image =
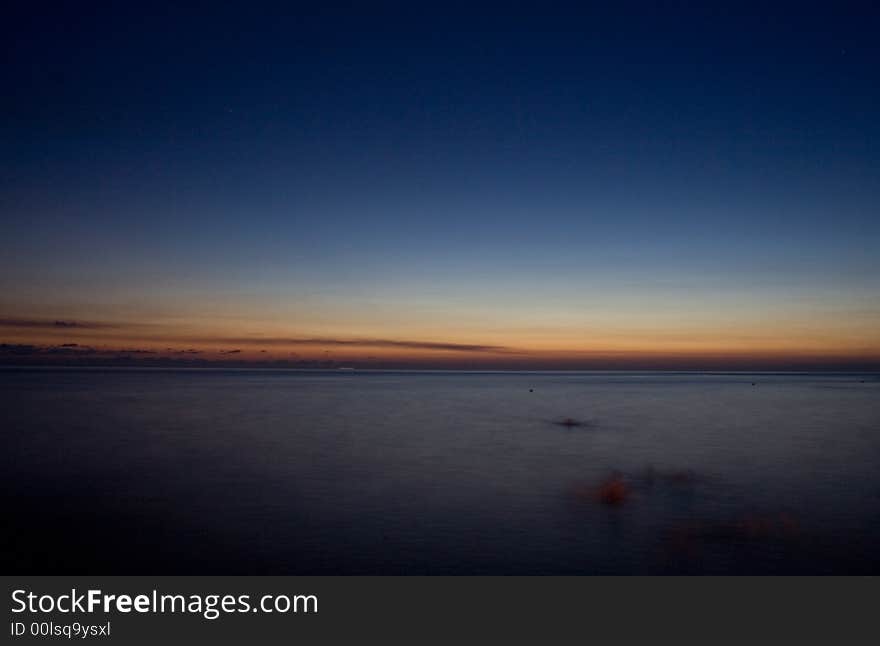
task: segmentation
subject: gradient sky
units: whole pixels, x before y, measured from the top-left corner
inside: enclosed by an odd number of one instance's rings
[[[695,8],[687,3],[614,3],[617,8],[562,9],[545,3],[480,9],[479,3],[395,6],[364,2],[361,9],[248,3],[235,8],[84,3],[13,10],[3,24],[0,172],[0,337],[6,357],[167,357],[450,367],[880,367],[880,10],[835,5],[760,10]]]

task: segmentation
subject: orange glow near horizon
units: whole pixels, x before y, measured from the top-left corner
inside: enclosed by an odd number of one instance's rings
[[[459,364],[503,367],[554,366],[565,367],[642,364],[679,366],[691,362],[696,366],[708,363],[735,366],[751,362],[771,364],[872,362],[880,360],[880,333],[858,321],[841,322],[835,329],[816,321],[793,328],[780,322],[766,325],[686,326],[637,326],[573,328],[450,330],[444,335],[432,327],[415,326],[404,335],[401,329],[382,330],[372,327],[369,333],[328,334],[287,328],[275,323],[264,326],[272,333],[257,334],[235,322],[174,324],[54,319],[6,318],[0,324],[0,340],[7,344],[31,345],[53,350],[57,356],[99,356],[126,355],[136,357],[261,362],[319,361],[368,365],[380,363],[445,366]]]

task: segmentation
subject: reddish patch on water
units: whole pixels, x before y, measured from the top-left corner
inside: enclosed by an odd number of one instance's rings
[[[590,502],[597,502],[608,506],[617,507],[622,505],[629,501],[633,490],[621,475],[613,475],[601,483],[597,486],[585,485],[584,484],[576,485],[573,489],[573,494],[578,500]]]

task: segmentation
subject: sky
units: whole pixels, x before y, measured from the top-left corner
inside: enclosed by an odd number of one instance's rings
[[[14,7],[3,23],[0,128],[0,362],[252,363],[262,365],[447,368],[873,369],[880,366],[880,10],[864,4],[696,7],[691,3],[506,4],[248,3],[235,6],[85,2]]]

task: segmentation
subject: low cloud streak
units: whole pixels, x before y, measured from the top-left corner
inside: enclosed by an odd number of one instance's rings
[[[119,325],[110,323],[91,321],[83,321],[60,319],[32,319],[10,318],[0,318],[0,327],[26,329],[36,329],[40,330],[51,329],[110,329],[119,327]]]
[[[234,345],[303,346],[365,347],[412,349],[421,350],[484,353],[514,353],[515,349],[505,346],[482,344],[469,344],[445,342],[366,338],[346,339],[321,337],[293,338],[237,337],[231,338],[210,339],[212,341]]]

